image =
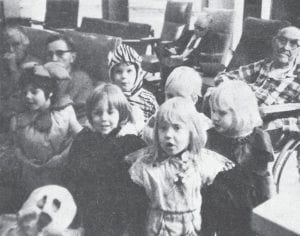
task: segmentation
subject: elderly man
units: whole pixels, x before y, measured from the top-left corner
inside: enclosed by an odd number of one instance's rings
[[[280,30],[276,36],[274,37],[272,42],[273,48],[273,52],[272,57],[245,66],[241,66],[239,69],[229,72],[225,72],[218,75],[215,79],[216,84],[229,79],[239,79],[247,82],[255,93],[259,106],[266,106],[279,104],[300,102],[300,66],[299,62],[300,42],[300,29],[293,26],[289,26]],[[267,127],[272,129],[281,128],[288,130],[294,130],[298,123],[296,118],[289,118],[285,119],[278,119],[270,123],[271,126]]]
[[[210,15],[206,13],[202,13],[198,15],[198,16],[194,24],[194,30],[188,31],[181,36],[178,40],[170,44],[166,45],[159,45],[157,52],[162,66],[161,71],[161,75],[163,82],[162,86],[167,77],[172,71],[176,67],[184,65],[186,66],[199,68],[200,64],[204,62],[219,62],[214,60],[214,58],[206,56],[221,52],[224,48],[224,39],[214,32],[208,28],[212,22],[212,19]]]

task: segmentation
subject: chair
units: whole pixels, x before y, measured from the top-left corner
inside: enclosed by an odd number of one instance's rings
[[[229,71],[238,68],[239,66],[248,64],[265,58],[271,56],[272,52],[272,38],[275,36],[279,29],[289,26],[290,22],[286,21],[274,20],[270,20],[260,19],[252,17],[247,17],[244,22],[243,28],[243,32],[239,43],[234,53],[233,52],[233,57],[226,70]]]
[[[140,54],[145,54],[146,50],[146,45],[141,45],[134,43],[141,38],[153,36],[153,30],[151,25],[147,24],[137,23],[131,22],[115,21],[104,19],[95,18],[83,17],[81,25],[78,31],[90,33],[94,33],[113,36],[117,37],[121,37],[123,42],[131,46]]]
[[[220,41],[218,45],[218,52],[211,54],[206,54],[202,53],[201,58],[200,68],[196,68],[194,69],[199,70],[203,79],[203,93],[208,87],[213,85],[213,79],[217,74],[219,72],[224,70],[232,53],[231,50],[233,34],[233,30],[235,17],[235,10],[229,9],[220,9],[204,8],[203,11],[209,14],[212,18],[212,22],[209,28],[216,33],[219,37]]]
[[[168,0],[166,7],[163,26],[162,31],[160,38],[144,38],[139,41],[138,44],[151,45],[152,49],[152,55],[143,55],[143,59],[142,66],[144,70],[148,72],[155,73],[160,71],[160,67],[159,60],[154,53],[154,48],[157,43],[169,43],[176,40],[181,36],[184,31],[188,29],[191,17],[193,3],[191,1],[179,2]]]
[[[76,28],[77,26],[78,13],[79,5],[79,0],[47,0],[46,9],[45,23],[44,27],[49,29],[58,28]]]
[[[275,156],[275,160],[272,169],[272,173],[273,175],[277,193],[279,193],[281,188],[281,180],[284,169],[288,161],[295,153],[298,163],[298,172],[300,175],[300,141],[297,135],[283,133],[281,129],[272,130],[268,131],[270,135],[274,149]],[[299,117],[300,113],[300,103],[286,103],[288,104],[273,105],[260,108],[260,112],[264,121],[267,122],[278,118],[295,117]]]
[[[226,68],[226,71],[230,71],[238,68],[243,65],[247,65],[248,64],[265,58],[271,56],[272,52],[272,39],[280,29],[290,25],[290,22],[286,21],[274,20],[270,20],[260,19],[252,17],[247,17],[244,22],[243,27],[243,32],[240,40],[238,45],[236,49],[232,54],[232,58],[230,62]],[[203,76],[203,88],[205,89],[208,87],[214,86],[214,77],[218,74],[216,73],[213,74],[215,75],[207,77]]]

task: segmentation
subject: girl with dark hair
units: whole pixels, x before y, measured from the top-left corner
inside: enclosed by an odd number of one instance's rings
[[[73,138],[82,128],[76,118],[73,108],[70,103],[63,107],[56,108],[51,105],[55,103],[55,96],[57,89],[56,81],[48,75],[50,74],[40,66],[38,70],[30,70],[25,72],[20,79],[20,85],[23,97],[26,104],[26,111],[13,117],[11,123],[11,129],[13,136],[16,156],[21,166],[21,184],[24,188],[24,194],[29,193],[36,188],[48,184],[60,183],[60,175]]]

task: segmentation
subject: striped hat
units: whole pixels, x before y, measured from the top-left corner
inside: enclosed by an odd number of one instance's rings
[[[141,87],[142,85],[143,75],[142,77],[143,72],[141,68],[141,64],[142,60],[141,56],[131,47],[125,44],[120,44],[113,52],[109,52],[108,56],[109,74],[109,75],[111,81],[113,79],[111,73],[113,68],[121,63],[131,63],[135,65],[137,73],[137,77],[135,83],[134,82],[134,87],[131,92],[132,93],[137,89]]]

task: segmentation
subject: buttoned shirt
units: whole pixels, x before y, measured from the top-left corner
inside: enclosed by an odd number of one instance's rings
[[[242,80],[248,83],[254,92],[256,97],[258,101],[259,106],[265,106],[288,103],[293,103],[300,102],[300,64],[296,63],[296,59],[290,66],[279,71],[279,73],[274,73],[273,66],[273,61],[269,59],[265,59],[257,62],[252,63],[248,65],[242,66],[236,70],[229,72],[224,72],[219,74],[215,79],[216,83],[228,79],[237,79]],[[289,126],[290,123],[295,123],[295,118],[292,119],[289,118],[285,119],[281,119],[276,121],[276,128],[282,127]]]

